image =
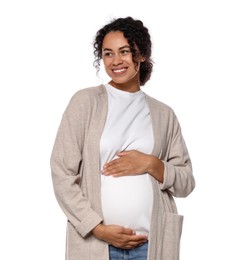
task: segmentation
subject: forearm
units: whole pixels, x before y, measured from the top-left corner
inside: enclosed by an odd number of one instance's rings
[[[190,161],[189,161],[185,163],[185,165],[176,166],[172,163],[167,162],[165,163],[164,178],[164,183],[161,184],[160,187],[163,190],[169,190],[172,195],[176,197],[185,197],[189,195],[193,190],[195,187],[195,180],[193,176],[192,169]]]
[[[101,240],[104,240],[103,235],[105,227],[104,224],[100,223],[91,231],[94,236]]]

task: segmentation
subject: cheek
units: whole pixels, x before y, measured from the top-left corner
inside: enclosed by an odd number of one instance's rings
[[[105,63],[104,64],[104,69],[108,76],[109,75],[110,76],[111,75],[111,71],[109,65]]]
[[[130,65],[131,69],[138,71],[137,70],[137,69],[139,65],[139,63],[137,64],[134,63],[132,59],[132,57],[128,57],[126,60],[126,62]]]
[[[107,59],[103,59],[103,63],[105,68],[110,66],[111,62],[111,61]]]

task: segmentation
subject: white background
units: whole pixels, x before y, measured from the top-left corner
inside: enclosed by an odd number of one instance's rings
[[[49,259],[56,260],[64,259],[65,235],[66,220],[54,197],[52,186],[49,161],[54,140],[61,116],[70,98],[77,90],[101,83],[93,66],[93,54],[92,41],[97,30],[112,18],[129,15],[142,20],[152,33],[154,70],[151,81],[142,89],[147,93],[170,105],[178,116],[189,151],[192,159],[197,186],[193,193],[187,198],[176,200],[180,214],[185,216],[181,245],[181,260],[193,260],[244,259],[243,242],[244,227],[243,198],[243,186],[244,110],[242,89],[244,85],[244,15],[243,1],[210,0],[200,1],[193,0],[149,1],[66,1],[44,0],[40,1],[28,0],[3,0],[0,4],[0,172],[0,237],[1,241],[0,258],[6,260],[12,259],[39,260]]]

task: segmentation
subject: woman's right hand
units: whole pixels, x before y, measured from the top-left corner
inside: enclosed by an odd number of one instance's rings
[[[92,231],[93,235],[97,238],[106,242],[109,244],[113,245],[115,247],[123,249],[132,249],[147,242],[148,238],[144,235],[136,235],[134,231],[131,229],[116,225],[110,225],[98,224]]]

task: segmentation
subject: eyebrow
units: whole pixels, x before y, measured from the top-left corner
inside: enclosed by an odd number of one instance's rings
[[[125,48],[130,48],[130,46],[129,45],[125,45],[119,48],[119,50],[121,50]],[[112,49],[108,48],[104,48],[103,51],[112,51]]]

